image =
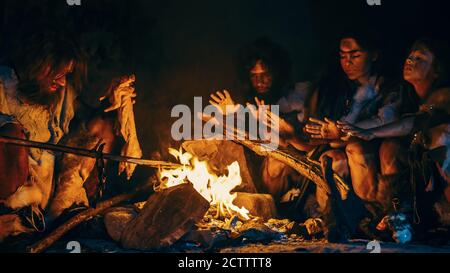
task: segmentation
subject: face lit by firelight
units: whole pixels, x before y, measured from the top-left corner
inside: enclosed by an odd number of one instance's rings
[[[342,68],[344,72],[350,80],[362,82],[370,76],[371,71],[373,62],[377,59],[377,56],[371,56],[371,54],[362,48],[354,38],[343,38],[340,43],[340,63]]]
[[[262,60],[258,60],[252,68],[250,72],[250,78],[252,86],[257,93],[262,94],[268,92],[272,86],[273,82],[273,77],[268,67]]]
[[[48,93],[56,93],[60,89],[66,87],[67,83],[67,76],[73,72],[74,66],[74,61],[71,61],[66,64],[62,65],[60,68],[55,71],[51,71],[51,69],[49,66],[37,79],[40,90],[44,91]]]

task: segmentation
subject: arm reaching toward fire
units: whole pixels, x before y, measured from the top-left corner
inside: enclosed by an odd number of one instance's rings
[[[306,142],[298,136],[294,127],[290,122],[283,118],[278,115],[274,114],[269,108],[262,108],[266,113],[265,119],[261,122],[265,122],[267,126],[273,129],[278,130],[280,139],[280,146],[285,147],[292,145],[296,149],[300,151],[309,151],[313,149],[316,144],[312,142]],[[252,113],[257,119],[259,116],[259,111],[262,111],[261,107],[265,105],[265,101],[259,99],[255,97],[255,101],[257,106],[257,110]]]
[[[405,136],[411,133],[413,129],[415,120],[415,116],[408,116],[397,121],[383,126],[369,129],[363,129],[349,123],[341,121],[338,122],[338,128],[343,132],[349,136],[360,138],[367,141],[377,138],[400,137]]]
[[[209,100],[210,104],[215,106],[220,110],[222,114],[229,114],[234,113],[238,105],[235,103],[230,94],[227,90],[222,91],[224,92],[217,91],[216,93],[212,93],[210,96],[211,100]]]

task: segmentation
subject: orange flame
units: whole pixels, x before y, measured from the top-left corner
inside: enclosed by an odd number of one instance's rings
[[[175,157],[184,166],[177,169],[169,170],[161,170],[159,174],[159,178],[161,182],[160,187],[162,189],[171,187],[186,183],[192,183],[194,188],[213,206],[217,206],[218,213],[230,217],[236,215],[246,220],[250,219],[248,210],[243,207],[240,208],[234,205],[233,202],[237,195],[237,193],[232,194],[230,193],[234,188],[242,183],[242,179],[240,175],[240,168],[238,162],[233,163],[227,167],[228,171],[228,175],[220,176],[209,172],[207,162],[199,160],[188,152],[183,153],[182,148],[178,151],[169,147],[169,153]]]

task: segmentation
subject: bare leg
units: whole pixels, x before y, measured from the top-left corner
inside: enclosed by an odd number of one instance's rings
[[[393,139],[389,139],[384,141],[380,147],[379,155],[380,157],[380,166],[381,174],[379,178],[379,184],[376,198],[379,203],[383,205],[384,209],[388,212],[394,209],[392,202],[394,198],[398,198],[402,204],[398,204],[404,209],[408,209],[408,203],[412,193],[411,192],[409,180],[409,172],[407,154],[407,148],[401,141]]]
[[[74,205],[89,206],[88,196],[85,190],[84,185],[94,170],[96,160],[91,158],[87,158],[75,155],[65,154],[60,163],[60,170],[57,181],[57,186],[55,196],[50,207],[50,218],[57,218],[64,210],[69,208]],[[113,120],[98,117],[88,122],[86,126],[82,126],[76,131],[69,135],[67,139],[64,141],[66,145],[89,149],[93,149],[101,143],[106,143],[103,152],[108,153],[112,150],[115,137],[113,130]]]
[[[265,158],[263,163],[262,172],[262,181],[264,186],[268,193],[272,195],[277,202],[279,201],[283,194],[289,190],[289,177],[296,173],[293,169],[275,159],[269,158]]]
[[[365,201],[370,201],[368,202],[376,201],[376,196],[378,183],[377,179],[378,165],[378,153],[375,153],[373,143],[369,142],[354,142],[347,145],[346,149],[346,153],[348,157],[348,164],[350,169],[352,184],[355,192],[358,197]]]

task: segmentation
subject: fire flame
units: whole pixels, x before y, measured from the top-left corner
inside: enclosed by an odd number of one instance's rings
[[[246,220],[250,219],[248,210],[243,207],[240,208],[232,204],[238,193],[230,193],[234,188],[242,183],[242,179],[240,175],[240,168],[238,162],[233,163],[227,167],[229,175],[221,176],[209,172],[207,162],[199,160],[191,154],[187,152],[183,153],[182,149],[178,150],[169,147],[169,153],[175,157],[184,166],[177,169],[169,170],[161,170],[159,174],[160,186],[161,189],[172,187],[185,183],[192,183],[194,188],[208,201],[210,202],[211,206],[217,208],[217,213],[230,218],[235,215]]]

